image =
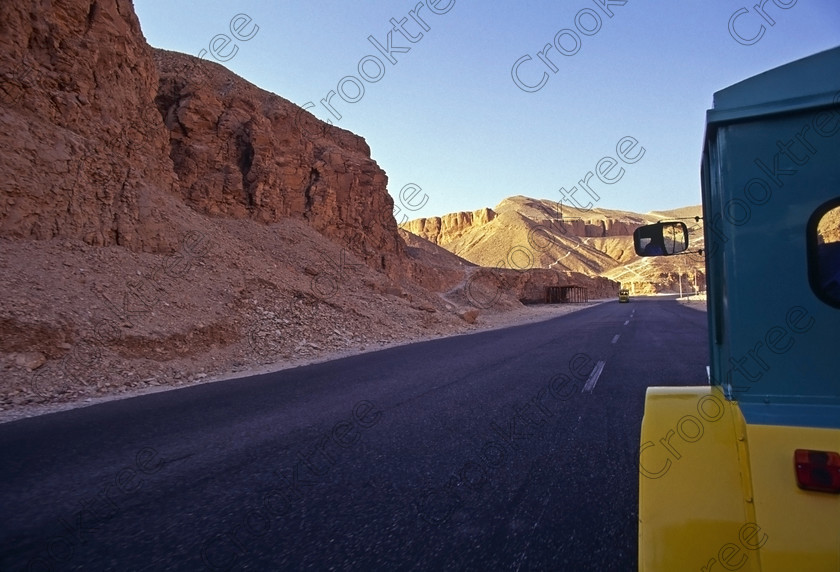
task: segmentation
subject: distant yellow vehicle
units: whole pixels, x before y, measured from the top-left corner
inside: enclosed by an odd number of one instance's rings
[[[618,295],[619,303],[629,303],[629,290],[627,289],[620,289]]]

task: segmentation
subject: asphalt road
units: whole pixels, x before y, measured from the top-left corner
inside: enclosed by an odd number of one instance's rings
[[[635,570],[637,554],[637,451],[645,388],[650,385],[697,385],[706,383],[706,315],[672,301],[633,299],[630,304],[607,303],[546,322],[426,342],[245,379],[225,381],[107,403],[0,425],[0,570],[599,570]]]

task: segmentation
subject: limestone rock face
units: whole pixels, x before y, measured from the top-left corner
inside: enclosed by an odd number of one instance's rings
[[[606,237],[625,236],[632,235],[634,230],[641,224],[631,224],[625,221],[610,219],[582,219],[565,220],[563,224],[568,234],[580,237]]]
[[[323,122],[280,97],[260,89],[213,62],[152,48],[146,43],[130,0],[4,0],[0,11],[0,274],[0,409],[185,383],[268,364],[297,363],[335,351],[359,351],[381,344],[461,332],[520,305],[520,300],[538,299],[546,284],[587,278],[546,271],[487,270],[474,281],[475,264],[397,229],[384,171],[372,160],[365,139]],[[491,208],[428,221],[436,243],[467,238],[469,231],[503,223]],[[470,311],[476,295],[488,289],[492,302]],[[615,282],[601,281],[592,290],[618,287]]]
[[[190,206],[209,215],[252,219],[265,223],[275,222],[286,216],[305,220],[318,231],[342,244],[385,269],[394,267],[396,257],[404,253],[393,216],[393,201],[386,191],[387,175],[370,157],[370,150],[364,139],[347,131],[321,122],[288,101],[258,88],[216,64],[201,61],[191,56],[155,49],[154,56],[160,75],[160,87],[155,101],[169,134],[173,166],[179,180],[178,192]]]
[[[362,257],[371,266],[395,276],[404,250],[392,214],[393,202],[386,190],[387,176],[370,157],[370,149],[361,137],[325,124],[284,99],[253,86],[221,66],[186,55],[151,49],[146,43],[130,0],[66,0],[29,6],[27,2],[6,2],[0,32],[0,167],[4,175],[0,188],[0,236],[40,239],[61,238],[80,239],[94,246],[120,245],[136,251],[173,251],[190,209],[208,215],[273,223],[284,217],[297,217]]]
[[[92,245],[121,245],[136,250],[171,250],[177,229],[165,200],[175,183],[168,150],[168,136],[153,101],[158,85],[157,71],[129,0],[93,1],[74,0],[46,3],[4,2],[0,38],[0,170],[4,175],[0,188],[0,235],[22,238],[46,239],[55,237],[78,238]]]
[[[531,286],[522,283],[517,286],[511,284],[509,289],[520,289],[518,300],[538,300],[546,285],[580,285],[589,288],[593,297],[611,297],[610,284],[589,282],[576,277],[569,283],[557,283],[553,277],[533,271],[549,270],[603,278],[630,286],[634,292],[664,292],[679,291],[679,276],[704,289],[705,261],[696,251],[703,248],[703,224],[690,225],[689,232],[693,256],[640,259],[634,252],[632,234],[640,226],[662,220],[688,220],[703,215],[701,206],[645,214],[598,208],[579,210],[550,200],[533,198],[518,195],[504,199],[492,209],[470,212],[453,213],[439,217],[408,221],[400,227],[478,266],[529,272]],[[827,224],[826,228],[837,228],[837,221]]]
[[[824,243],[840,242],[840,208],[835,208],[827,212],[820,220],[817,227],[818,241]]]
[[[472,212],[456,212],[447,214],[441,217],[421,218],[408,221],[400,227],[435,244],[444,245],[454,241],[467,232],[484,225],[496,218],[495,210],[488,208],[483,208]]]
[[[466,236],[480,234],[506,232],[524,222],[530,227],[535,225],[551,223],[560,228],[563,235],[587,238],[598,238],[620,236],[630,236],[644,221],[631,221],[620,215],[612,216],[608,213],[595,212],[588,213],[566,208],[565,216],[559,211],[556,204],[546,200],[539,200],[519,196],[506,199],[497,205],[495,209],[486,208],[470,212],[456,212],[437,217],[413,219],[404,223],[400,227],[435,244],[447,247]],[[482,228],[492,221],[497,221],[492,227]]]
[[[544,225],[560,228],[563,235],[587,238],[625,236],[632,235],[634,230],[646,222],[642,219],[632,220],[627,217],[628,213],[622,213],[597,210],[591,211],[581,211],[566,206],[562,211],[556,202],[519,196],[515,196],[503,200],[495,209],[485,208],[470,212],[456,212],[437,217],[410,220],[400,226],[405,230],[441,246],[447,246],[470,234],[483,234],[487,231],[496,232],[508,230],[524,222],[529,226]],[[494,227],[481,228],[495,220]]]

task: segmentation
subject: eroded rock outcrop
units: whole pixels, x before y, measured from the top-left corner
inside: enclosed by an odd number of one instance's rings
[[[41,239],[74,238],[95,246],[120,245],[139,251],[172,251],[176,246],[186,205],[204,214],[273,223],[284,217],[299,218],[364,258],[369,265],[394,274],[403,249],[392,214],[393,202],[386,190],[387,176],[370,157],[370,149],[361,137],[323,123],[286,100],[259,89],[220,66],[189,56],[149,48],[129,0],[98,1],[70,0],[31,7],[24,3],[5,4],[0,40],[0,64],[3,68],[0,115],[0,169],[5,174],[0,187],[0,236]]]
[[[393,201],[386,191],[387,175],[370,157],[370,150],[363,138],[342,129],[325,124],[284,99],[258,88],[214,63],[202,62],[190,56],[156,49],[154,55],[160,75],[160,87],[155,101],[170,135],[172,162],[180,183],[178,189],[182,197],[193,207],[209,215],[242,218],[248,217],[263,223],[273,223],[284,217],[301,218],[323,234],[341,243],[382,269],[393,271],[398,256],[404,252],[393,216]]]
[[[27,2],[5,2],[0,30],[0,69],[4,70],[0,90],[0,171],[5,175],[0,183],[0,235],[22,238],[46,239],[56,237],[77,238],[93,245],[121,245],[137,250],[170,250],[174,246],[179,225],[166,198],[176,183],[169,154],[168,135],[153,102],[159,84],[156,69],[130,1],[91,2],[78,0],[31,5]]]
[[[0,225],[0,408],[102,395],[172,383],[189,383],[263,364],[297,363],[335,351],[351,351],[471,328],[462,316],[480,323],[493,313],[522,307],[518,300],[536,298],[548,283],[582,279],[557,272],[486,270],[490,285],[502,288],[499,303],[471,312],[463,289],[477,269],[467,261],[422,240],[398,234],[386,178],[361,137],[322,122],[282,98],[255,87],[219,65],[147,46],[130,0],[33,0],[4,4],[0,29]],[[492,209],[440,218],[435,231],[447,239],[500,221]],[[604,280],[604,291],[618,285]]]
[[[702,214],[699,206],[648,214],[596,208],[584,211],[544,199],[535,199],[519,195],[504,199],[493,209],[484,209],[493,215],[481,218],[474,213],[453,213],[440,217],[408,221],[400,227],[418,235],[479,266],[525,271],[540,269],[576,273],[590,277],[600,276],[624,284],[648,283],[650,292],[669,291],[677,284],[666,277],[670,274],[688,276],[703,275],[705,261],[695,252],[703,247],[702,225],[692,225],[689,231],[694,256],[643,259],[634,254],[632,234],[640,226],[662,220],[678,219],[687,220]],[[595,297],[612,296],[609,289],[618,287],[605,284],[587,284]],[[556,284],[542,280],[536,290]],[[520,299],[533,299],[530,295],[524,294]]]
[[[482,233],[484,226],[500,217],[517,218],[527,222],[530,227],[542,225],[555,230],[562,235],[586,238],[626,236],[632,235],[634,230],[647,222],[641,218],[628,218],[629,213],[620,213],[595,209],[588,211],[582,211],[565,206],[553,201],[537,199],[521,196],[515,196],[504,199],[493,209],[485,208],[470,212],[456,212],[437,217],[415,219],[402,224],[401,228],[441,246],[447,246],[472,233]],[[500,228],[492,227],[492,232],[498,232]]]
[[[439,245],[446,245],[457,239],[467,232],[486,224],[496,217],[495,210],[488,208],[483,208],[470,212],[456,212],[437,217],[415,219],[402,224],[401,228],[433,243]]]

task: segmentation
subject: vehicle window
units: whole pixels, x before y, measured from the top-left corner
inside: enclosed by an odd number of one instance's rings
[[[812,289],[821,300],[833,306],[840,308],[840,199],[836,199],[818,208],[812,216],[809,225],[809,278]]]

